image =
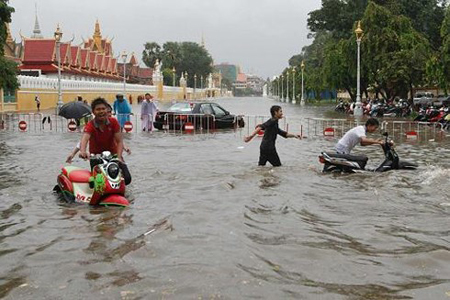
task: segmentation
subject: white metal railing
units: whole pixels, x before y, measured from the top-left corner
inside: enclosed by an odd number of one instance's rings
[[[61,86],[62,90],[70,91],[71,90],[83,90],[102,91],[104,90],[122,92],[124,87],[123,82],[104,82],[84,81],[69,79],[61,79]],[[20,75],[18,77],[20,88],[25,89],[57,89],[58,83],[57,78],[45,77],[36,77]],[[129,92],[148,92],[157,93],[157,86],[133,84],[126,84],[126,90]],[[184,88],[180,87],[164,86],[164,91],[175,92],[182,92]],[[194,90],[193,88],[186,88],[186,92],[192,94]],[[196,88],[196,93],[204,92],[207,89],[200,89]]]
[[[300,134],[305,137],[318,138],[326,136],[330,137],[339,138],[358,124],[355,120],[341,119],[330,119],[286,117],[279,121],[280,128],[291,133]],[[20,132],[19,124],[23,121],[26,123],[26,132],[70,132],[69,127],[69,120],[53,114],[31,113],[4,113],[0,115],[0,130],[12,132]],[[159,124],[160,130],[170,133],[200,133],[207,134],[215,131],[220,128],[216,124],[217,119],[213,115],[193,114],[165,114],[154,120],[150,114],[147,119],[156,121],[153,125]],[[387,131],[395,139],[399,139],[408,138],[409,133],[411,133],[421,140],[427,141],[429,139],[440,139],[445,137],[445,130],[442,123],[438,123],[403,121],[384,121],[380,127],[380,131]],[[236,116],[230,129],[234,129],[238,136],[249,135],[254,131],[257,125],[261,124],[270,119],[270,116]],[[122,117],[131,122],[131,128],[130,132],[141,132],[143,128],[140,114],[129,114],[125,115],[115,115],[120,120]],[[185,125],[189,123],[190,131]],[[82,119],[81,127],[84,123]]]

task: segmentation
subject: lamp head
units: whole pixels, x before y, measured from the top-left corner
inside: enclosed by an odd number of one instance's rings
[[[121,56],[124,62],[125,61],[126,61],[128,55],[126,51],[123,51],[121,55]]]
[[[59,24],[58,23],[56,31],[54,33],[55,40],[59,43],[62,38],[63,33],[61,32]]]
[[[363,35],[363,31],[361,27],[361,21],[358,21],[357,29],[355,31],[357,41],[361,41]]]

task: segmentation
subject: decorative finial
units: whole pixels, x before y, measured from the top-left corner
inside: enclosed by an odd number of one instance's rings
[[[32,38],[38,39],[42,39],[43,37],[41,33],[40,26],[38,20],[37,3],[35,3],[35,24],[33,32]]]

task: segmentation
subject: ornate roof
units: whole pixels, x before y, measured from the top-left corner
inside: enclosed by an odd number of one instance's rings
[[[24,49],[22,61],[24,63],[50,63],[54,62],[55,58],[56,50],[56,43],[55,39],[24,39]]]

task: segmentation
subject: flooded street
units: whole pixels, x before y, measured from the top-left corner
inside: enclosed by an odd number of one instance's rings
[[[419,163],[419,170],[345,175],[323,174],[317,158],[321,151],[331,149],[338,140],[311,136],[302,140],[277,138],[277,146],[283,167],[257,167],[260,137],[247,144],[242,141],[248,125],[241,131],[224,130],[211,134],[184,135],[159,132],[126,134],[125,141],[133,153],[125,157],[134,180],[127,190],[133,202],[127,209],[85,207],[60,203],[51,191],[67,156],[80,138],[80,134],[44,132],[38,133],[0,132],[0,297],[8,299],[316,299],[447,299],[450,295],[450,227],[450,188],[448,182],[450,174],[450,138],[420,142],[396,141],[399,157]],[[234,98],[217,101],[234,114],[268,115],[272,100],[260,98]],[[329,117],[330,107],[303,107],[282,103],[286,117]],[[383,158],[379,147],[357,147],[355,152],[369,155],[369,167],[376,166]],[[77,158],[73,165],[87,167],[88,163]]]

